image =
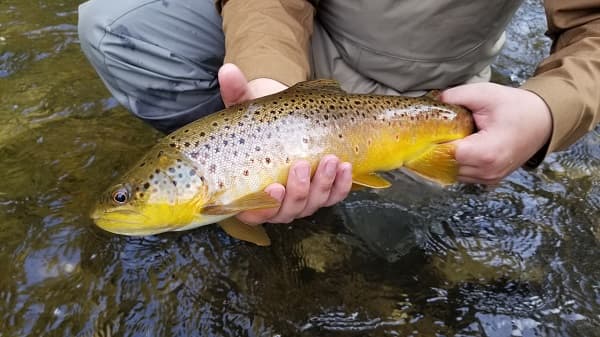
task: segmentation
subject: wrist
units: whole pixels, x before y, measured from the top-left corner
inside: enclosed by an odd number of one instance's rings
[[[539,126],[540,133],[539,138],[542,142],[538,145],[537,143],[536,152],[524,163],[523,168],[528,169],[535,169],[544,159],[548,152],[553,130],[553,118],[550,109],[544,100],[539,95],[532,91],[526,89],[522,89],[531,97],[531,111],[538,116],[539,123],[535,123]]]

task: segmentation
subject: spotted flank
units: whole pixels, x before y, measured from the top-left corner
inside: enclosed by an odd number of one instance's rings
[[[437,100],[437,94],[416,98],[392,96],[348,94],[340,89],[337,82],[330,80],[318,80],[300,83],[282,92],[234,106],[191,123],[167,136],[152,149],[104,195],[92,215],[98,226],[111,232],[128,235],[145,235],[192,228],[218,222],[227,223],[227,232],[248,241],[263,245],[268,242],[265,232],[249,230],[245,224],[234,224],[233,216],[244,210],[277,207],[279,203],[262,191],[270,184],[276,182],[285,184],[290,166],[295,160],[303,159],[311,162],[314,171],[321,157],[327,154],[335,154],[343,161],[352,162],[354,184],[371,188],[386,188],[391,184],[375,173],[404,167],[425,178],[446,185],[456,181],[457,169],[452,142],[473,132],[473,121],[470,113],[462,107],[445,104]],[[237,225],[241,230],[233,230]]]

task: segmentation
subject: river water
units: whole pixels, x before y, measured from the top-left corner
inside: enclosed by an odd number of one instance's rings
[[[493,190],[461,185],[446,191],[417,183],[401,174],[393,174],[394,187],[388,191],[354,193],[346,202],[289,225],[267,225],[274,245],[263,249],[229,238],[216,225],[186,232],[139,238],[115,236],[95,228],[87,215],[102,190],[161,136],[116,105],[80,51],[76,34],[77,0],[2,0],[0,8],[0,336],[512,336],[600,336],[600,144],[600,132],[597,128],[567,151],[551,155],[536,171],[517,171]],[[496,81],[516,85],[531,75],[537,62],[548,52],[549,42],[543,36],[545,21],[539,1],[527,0],[510,26],[507,46],[495,65]]]

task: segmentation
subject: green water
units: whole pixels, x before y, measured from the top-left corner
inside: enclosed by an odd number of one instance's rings
[[[393,190],[355,194],[345,203],[289,225],[268,225],[274,245],[264,249],[231,239],[214,226],[191,231],[141,238],[130,238],[108,234],[94,227],[87,215],[100,192],[161,135],[130,116],[114,102],[79,50],[76,31],[76,0],[2,0],[0,10],[0,336],[483,336],[600,336],[600,130],[595,130],[566,152],[552,155],[534,172],[517,171],[493,191],[465,185],[446,191],[420,185],[397,174]],[[548,42],[541,38],[544,20],[537,1],[527,1],[509,31],[509,45],[494,69],[504,82],[520,82],[530,74],[536,61],[544,55]]]

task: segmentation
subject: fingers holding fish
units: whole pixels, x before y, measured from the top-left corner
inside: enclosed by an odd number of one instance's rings
[[[351,190],[352,186],[352,167],[351,163],[344,162],[339,165],[337,170],[336,177],[333,184],[327,200],[321,207],[327,207],[332,206],[343,200],[347,197]]]
[[[298,218],[309,216],[316,212],[319,208],[331,206],[345,199],[350,191],[352,184],[351,164],[346,162],[340,163],[336,156],[328,155],[323,158],[319,164],[311,181],[310,168],[308,162],[300,161],[293,164],[288,178],[287,189],[282,184],[272,184],[264,190],[275,199],[282,201],[282,205],[279,209],[274,208],[248,211],[238,214],[237,218],[246,224],[255,225],[267,222],[274,223],[288,223]]]
[[[459,165],[459,181],[473,183],[495,184],[531,159],[537,154],[542,156],[549,141],[552,130],[552,121],[549,109],[541,98],[530,91],[487,83],[479,83],[459,86],[445,91],[442,95],[442,100],[448,103],[463,105],[472,111],[474,119],[478,132],[456,142],[456,159]]]
[[[301,160],[300,161],[293,163],[289,173],[286,188],[286,192],[281,206],[278,213],[273,217],[269,219],[265,219],[265,222],[276,223],[289,223],[300,216],[308,201],[308,197],[310,192],[310,165],[307,161]]]
[[[300,216],[301,217],[309,216],[316,212],[319,208],[323,207],[325,203],[329,198],[330,193],[337,174],[339,164],[339,160],[336,156],[328,155],[321,159],[310,184],[309,197],[306,205]]]

